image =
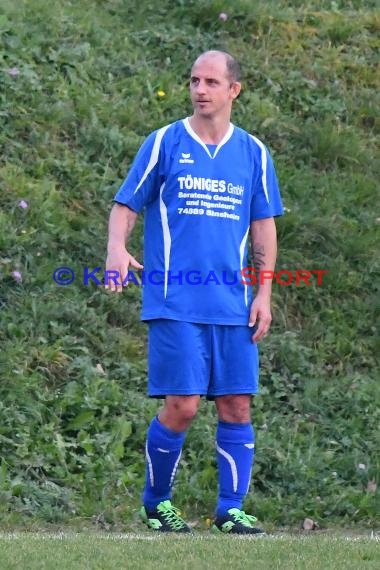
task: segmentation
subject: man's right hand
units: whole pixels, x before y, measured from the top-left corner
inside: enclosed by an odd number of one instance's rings
[[[123,288],[123,283],[128,275],[129,267],[142,270],[143,266],[124,248],[114,249],[108,251],[106,262],[106,271],[111,273],[110,274],[106,273],[107,277],[104,288],[113,292],[121,293]],[[112,277],[112,271],[115,271],[115,277]],[[125,285],[127,285],[127,281]]]

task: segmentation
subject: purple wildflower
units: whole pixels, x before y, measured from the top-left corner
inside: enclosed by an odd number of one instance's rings
[[[18,206],[23,209],[27,209],[29,205],[28,202],[22,199],[18,202]]]
[[[10,67],[7,71],[10,76],[15,77],[19,75],[20,73],[19,69],[15,67],[11,68]]]
[[[16,270],[15,269],[12,273],[12,276],[17,283],[21,283],[22,281],[22,275],[20,271]]]

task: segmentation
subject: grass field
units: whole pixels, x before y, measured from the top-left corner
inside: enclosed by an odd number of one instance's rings
[[[149,534],[52,534],[16,533],[0,535],[1,565],[2,570],[24,569],[52,570],[58,568],[74,570],[94,569],[109,570],[128,568],[160,569],[170,570],[179,569],[224,568],[266,570],[302,570],[306,569],[321,570],[360,570],[378,569],[380,565],[380,547],[378,537],[351,537],[317,535],[293,536],[278,534],[261,538],[223,537],[206,534],[192,537],[176,536],[163,537]]]
[[[318,522],[320,529],[341,527],[380,529],[379,362],[380,215],[375,206],[379,204],[380,80],[379,68],[380,30],[378,0],[54,0],[0,0],[0,529],[39,530],[47,525],[79,529],[77,520],[91,521],[92,531],[134,532],[133,517],[139,507],[145,472],[144,446],[147,428],[160,403],[147,399],[147,329],[139,320],[142,292],[135,285],[116,297],[94,283],[84,284],[84,268],[104,267],[108,216],[113,197],[129,169],[135,153],[149,132],[189,114],[188,80],[192,61],[203,49],[225,48],[243,64],[243,88],[234,108],[233,121],[264,141],[274,157],[286,212],[278,221],[279,248],[277,270],[326,270],[322,284],[274,285],[272,330],[261,346],[260,395],[252,405],[257,446],[251,488],[244,507],[270,528],[299,527],[307,516]],[[51,551],[67,569],[95,557],[91,567],[120,567],[120,560],[134,560],[130,551],[153,560],[156,549],[167,550],[167,544],[129,541],[109,542],[86,536],[56,541],[30,538],[3,541],[0,568],[38,565]],[[202,402],[197,418],[187,435],[173,498],[187,516],[203,520],[213,515],[217,482],[214,437],[217,419],[213,403]],[[266,541],[257,546],[265,568],[276,567],[270,560],[291,560],[289,553],[310,552],[310,568],[326,549],[325,540],[313,537],[309,542]],[[333,567],[361,567],[353,553],[361,551],[357,544],[337,542]],[[144,262],[141,218],[127,246],[136,258]],[[52,274],[60,266],[72,267],[76,278],[70,286],[59,287]],[[218,541],[199,541],[208,559],[223,553]],[[193,543],[175,540],[174,561]],[[240,551],[242,545],[252,552],[252,543],[232,543]]]

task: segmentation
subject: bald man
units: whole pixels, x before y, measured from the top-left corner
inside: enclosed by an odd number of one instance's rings
[[[255,445],[254,430],[251,421],[251,399],[258,391],[259,365],[257,343],[267,335],[271,322],[271,279],[254,279],[256,272],[246,277],[248,243],[251,238],[255,272],[274,271],[277,247],[275,217],[284,213],[274,167],[269,151],[259,139],[231,123],[232,106],[241,89],[239,64],[230,54],[219,51],[209,51],[200,55],[191,68],[190,93],[193,115],[164,126],[148,136],[138,152],[129,173],[116,195],[110,217],[108,251],[106,270],[115,272],[105,287],[119,293],[129,281],[135,281],[133,270],[144,270],[142,320],[148,323],[148,396],[164,399],[163,407],[148,428],[146,444],[146,480],[142,498],[141,519],[150,529],[160,532],[190,532],[190,528],[171,501],[173,485],[187,431],[196,414],[202,396],[215,402],[218,418],[216,433],[216,451],[218,470],[218,493],[212,531],[234,534],[262,534],[263,530],[255,526],[256,518],[243,512],[243,501],[249,490]],[[137,217],[144,209],[144,268],[126,248]],[[254,297],[251,285],[257,283]]]

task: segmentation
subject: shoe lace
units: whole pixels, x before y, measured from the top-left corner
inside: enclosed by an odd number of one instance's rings
[[[257,518],[255,516],[246,514],[244,511],[240,510],[239,512],[234,513],[234,517],[236,521],[236,522],[240,522],[243,526],[252,528],[251,527],[257,522]]]
[[[168,524],[174,529],[178,530],[186,526],[186,524],[180,516],[181,512],[168,501],[165,501],[159,505],[158,509],[162,514]]]

